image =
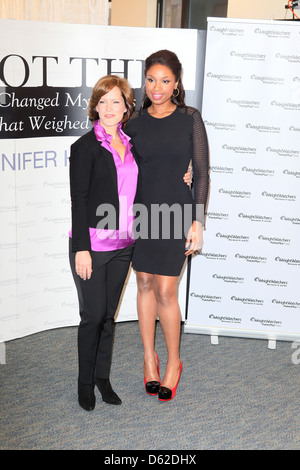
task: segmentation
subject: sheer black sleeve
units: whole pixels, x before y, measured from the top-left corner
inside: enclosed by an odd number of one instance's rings
[[[205,208],[207,201],[209,185],[209,151],[207,135],[206,131],[200,112],[194,108],[188,107],[188,113],[193,115],[193,153],[192,157],[193,173],[193,185],[194,197],[193,220],[197,220],[204,225],[204,218]]]

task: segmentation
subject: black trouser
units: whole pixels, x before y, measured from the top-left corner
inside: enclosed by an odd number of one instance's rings
[[[132,256],[133,246],[123,249],[107,252],[91,252],[92,262],[92,274],[89,280],[83,280],[75,273],[75,253],[71,253],[71,243],[70,245],[70,264],[78,295],[80,315],[81,320],[79,325],[78,332],[79,376],[79,381],[84,384],[91,384],[94,378],[108,378],[110,373],[113,338],[114,322],[114,318],[122,291],[128,272]]]

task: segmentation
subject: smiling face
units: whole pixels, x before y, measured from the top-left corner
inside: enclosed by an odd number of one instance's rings
[[[116,86],[100,98],[97,104],[96,109],[98,113],[100,121],[101,126],[105,129],[107,133],[111,133],[118,125],[121,121],[126,110],[125,103],[121,91],[119,87]]]
[[[164,65],[159,64],[155,64],[148,69],[146,76],[146,92],[153,105],[157,105],[166,104],[171,101],[174,89],[176,89],[178,84],[176,80],[175,76],[170,68]]]

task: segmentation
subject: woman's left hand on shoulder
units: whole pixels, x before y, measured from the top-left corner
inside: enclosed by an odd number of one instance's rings
[[[184,182],[191,188],[192,179],[193,179],[192,165],[190,163],[187,170],[188,171],[184,174],[183,178]]]

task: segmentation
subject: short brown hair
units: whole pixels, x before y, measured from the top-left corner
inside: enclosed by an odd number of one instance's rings
[[[89,107],[88,116],[94,123],[99,117],[98,113],[95,109],[101,97],[103,96],[115,87],[119,88],[123,97],[127,111],[125,113],[122,120],[122,126],[129,120],[132,115],[134,107],[134,101],[133,92],[126,78],[122,78],[116,75],[106,75],[98,80],[93,89],[91,97],[89,103]]]

